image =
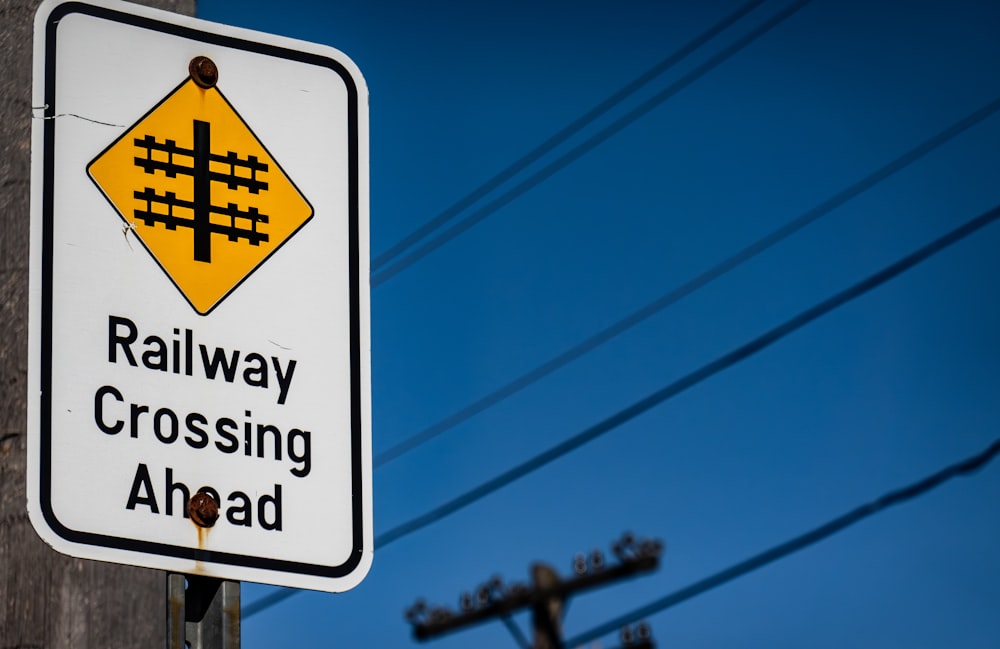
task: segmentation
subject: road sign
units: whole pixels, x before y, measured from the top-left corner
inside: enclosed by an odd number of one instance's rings
[[[313,209],[217,87],[201,88],[189,77],[89,164],[88,172],[122,218],[198,313],[206,314],[313,216]],[[191,142],[186,148],[177,142]]]
[[[36,14],[29,321],[29,514],[37,532],[57,550],[75,556],[216,577],[330,591],[347,590],[362,580],[372,561],[368,243],[367,89],[354,63],[332,48],[214,24],[113,0],[45,0]]]

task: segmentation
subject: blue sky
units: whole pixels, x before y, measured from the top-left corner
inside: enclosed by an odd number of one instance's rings
[[[768,0],[483,200],[480,208],[566,153],[571,162],[372,290],[373,442],[376,455],[514,380],[825,202],[1000,97],[1000,6],[985,2],[841,2],[814,0],[716,66],[712,59],[792,4]],[[416,646],[402,612],[419,596],[454,609],[459,595],[495,575],[524,582],[530,562],[544,560],[568,574],[574,552],[608,547],[624,530],[662,539],[668,546],[659,572],[574,599],[566,617],[566,634],[573,637],[985,448],[996,438],[1000,412],[999,225],[993,224],[752,356],[474,504],[376,552],[372,572],[357,589],[337,596],[304,591],[243,621],[243,647]],[[370,88],[372,257],[379,255],[740,7],[740,2],[359,2],[198,0],[198,17],[331,45],[357,62]],[[1000,117],[991,114],[762,253],[545,378],[374,471],[374,529],[381,534],[504,472],[760,335],[997,205]],[[996,647],[1000,636],[1000,466],[990,465],[756,572],[647,619],[664,647]],[[516,646],[506,629],[496,622],[431,641],[438,648]],[[578,157],[570,151],[618,119],[628,123]],[[677,82],[683,86],[635,120],[625,116]],[[275,592],[275,587],[243,584],[244,607]]]

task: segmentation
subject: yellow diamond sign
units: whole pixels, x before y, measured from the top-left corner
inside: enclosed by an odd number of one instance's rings
[[[131,230],[199,315],[208,313],[214,308],[312,217],[314,209],[217,87],[203,88],[188,78],[90,163],[87,172],[126,223],[126,234]]]

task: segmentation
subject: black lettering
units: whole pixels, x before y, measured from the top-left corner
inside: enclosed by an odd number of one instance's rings
[[[205,448],[208,444],[208,435],[206,431],[197,424],[203,425],[207,425],[207,418],[198,412],[188,414],[185,420],[186,426],[190,433],[194,433],[197,437],[186,436],[185,440],[190,447],[197,449]]]
[[[208,351],[205,345],[199,345],[202,360],[205,373],[207,378],[214,380],[220,368],[226,381],[230,383],[234,381],[240,354],[237,349],[232,352],[231,358],[227,359],[225,352],[222,348],[216,348],[210,361]]]
[[[261,527],[266,530],[272,530],[281,531],[282,527],[282,488],[280,484],[275,484],[275,496],[270,496],[265,494],[261,496],[258,502],[258,519]],[[267,506],[272,504],[273,517],[271,521],[268,521],[267,514]]]
[[[265,434],[270,433],[273,441],[274,453],[274,459],[279,461],[282,459],[281,436],[281,430],[272,425],[257,424],[257,457],[264,458],[264,442]]]
[[[148,506],[152,514],[158,514],[159,512],[147,466],[139,463],[134,479],[126,506],[127,510],[134,510],[137,505],[143,505]],[[140,487],[145,490],[145,496],[140,496]]]
[[[144,345],[155,347],[146,351],[142,354],[142,362],[147,368],[166,372],[168,368],[167,349],[166,343],[160,338],[156,336],[150,335],[145,338],[143,342]]]
[[[153,426],[155,436],[162,442],[167,444],[171,444],[176,441],[179,435],[179,423],[176,414],[171,410],[167,408],[159,408],[154,415]],[[170,422],[170,434],[165,436],[162,432],[161,422],[165,416]]]
[[[145,413],[149,413],[149,407],[147,406],[135,404],[134,403],[130,405],[131,414],[130,421],[131,426],[130,431],[130,435],[133,439],[138,437],[138,425],[139,415]]]
[[[289,470],[294,475],[301,478],[307,476],[311,470],[311,432],[298,429],[292,429],[288,432],[287,441],[287,454],[290,460],[299,465]],[[297,447],[296,441],[301,441],[302,450],[300,452]]]
[[[178,374],[180,373],[180,340],[176,338],[179,334],[179,329],[174,327],[173,331],[175,338],[172,341],[173,373]]]
[[[107,395],[111,395],[119,402],[123,402],[123,395],[115,388],[107,385],[98,389],[95,394],[94,403],[94,414],[95,422],[99,429],[106,434],[113,435],[119,433],[124,428],[124,423],[120,420],[116,420],[114,424],[108,425],[104,422],[103,413],[103,397]]]
[[[279,387],[279,395],[277,403],[282,406],[285,402],[297,362],[296,360],[290,360],[287,369],[287,374],[283,373],[278,358],[272,356],[272,361]]]
[[[226,517],[229,522],[234,525],[241,525],[247,527],[252,527],[252,503],[250,497],[246,494],[240,491],[236,491],[231,493],[228,499],[229,502],[239,501],[239,506],[230,506],[227,510]]]
[[[261,355],[257,353],[251,353],[246,355],[244,360],[247,365],[243,373],[244,380],[247,385],[264,388],[268,388],[268,369],[267,360]],[[258,364],[254,367],[250,366],[250,362]]]
[[[169,516],[173,515],[173,496],[175,492],[179,491],[182,497],[180,508],[184,518],[188,518],[187,505],[190,497],[190,493],[186,485],[179,482],[173,483],[173,472],[172,468],[166,468],[166,489],[165,514]]]
[[[236,435],[231,432],[236,430],[237,426],[236,422],[228,418],[220,418],[216,423],[216,433],[229,443],[224,445],[219,441],[215,441],[215,446],[221,451],[225,453],[233,453],[237,451],[239,446],[239,441]]]
[[[252,415],[251,411],[246,410],[245,413],[247,420],[244,424],[244,454],[249,457],[252,453],[252,424],[249,420]]]
[[[127,318],[109,315],[109,332],[108,336],[109,354],[109,362],[116,363],[117,359],[116,345],[120,346],[129,364],[134,367],[137,366],[136,360],[132,352],[130,345],[136,341],[138,333],[135,324]],[[121,336],[117,333],[119,326],[124,326],[128,331],[127,335]]]

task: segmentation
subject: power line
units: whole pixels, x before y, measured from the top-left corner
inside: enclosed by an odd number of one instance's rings
[[[373,460],[374,467],[382,466],[502,401],[614,338],[713,281],[723,276],[864,192],[915,162],[937,148],[1000,110],[999,97],[936,134],[880,168],[700,274],[636,310],[581,342],[461,409],[379,453]]]
[[[888,508],[918,497],[934,489],[950,479],[976,471],[1000,454],[1000,438],[982,452],[943,469],[914,483],[886,494],[803,534],[780,544],[631,612],[618,617],[566,641],[566,647],[579,646],[615,631],[622,626],[645,618],[720,586],[827,538],[864,519]]]
[[[384,252],[373,259],[371,266],[373,272],[378,270],[392,259],[487,195],[593,122],[708,42],[762,4],[765,0],[751,0],[642,74],[520,158],[423,225],[413,231]]]
[[[241,619],[245,620],[301,592],[301,590],[288,587],[279,587],[281,588],[241,608]]]
[[[799,0],[778,13],[726,48],[623,116],[539,170],[495,199],[381,270],[371,275],[371,287],[376,287],[423,258],[539,184],[614,135],[726,61],[790,17],[813,0]]]
[[[378,549],[430,525],[464,508],[561,457],[623,424],[652,408],[761,351],[808,324],[839,307],[869,292],[1000,218],[1000,206],[996,206],[861,281],[815,305],[761,335],[586,429],[482,484],[435,508],[375,537],[374,546]],[[243,617],[247,618],[294,595],[298,590],[284,589],[262,598],[243,609]]]
[[[990,223],[1000,217],[1000,205],[951,231],[878,272],[804,311],[783,323],[581,432],[432,510],[377,536],[375,546],[383,546],[435,522],[471,504],[563,456],[652,408],[764,349],[829,312],[863,295]]]
[[[531,649],[530,645],[525,635],[521,632],[520,628],[516,625],[510,615],[502,615],[500,618],[502,622],[518,645],[520,649]]]

